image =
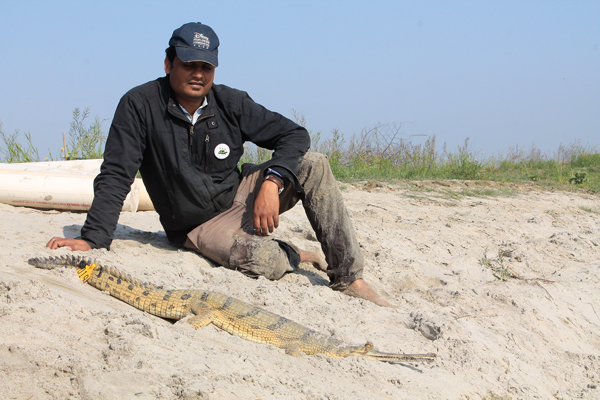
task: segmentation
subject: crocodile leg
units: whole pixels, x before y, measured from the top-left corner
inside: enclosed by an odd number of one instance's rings
[[[200,301],[198,301],[191,304],[191,314],[180,321],[189,323],[196,329],[203,327],[213,322],[214,318],[215,311],[213,307],[207,303]]]

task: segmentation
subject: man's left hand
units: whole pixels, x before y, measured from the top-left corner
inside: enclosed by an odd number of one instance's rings
[[[277,185],[273,182],[265,180],[262,184],[254,203],[254,212],[253,223],[255,231],[257,235],[267,236],[269,233],[273,233],[274,229],[278,228],[279,220],[279,190]]]

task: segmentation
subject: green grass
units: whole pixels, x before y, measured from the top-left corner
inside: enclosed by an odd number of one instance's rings
[[[514,189],[501,187],[503,188],[494,188],[480,187],[482,188],[464,189],[453,190],[449,189],[444,189],[438,190],[447,198],[454,199],[458,199],[466,197],[511,197],[516,195],[517,193]]]
[[[86,127],[85,122],[89,115],[89,107],[80,112],[79,108],[75,108],[72,115],[73,120],[70,124],[69,137],[68,145],[64,137],[64,133],[57,133],[56,137],[58,145],[60,148],[58,159],[64,159],[68,160],[79,159],[95,159],[103,157],[104,145],[107,135],[102,130],[102,124],[104,121],[97,117],[91,125]],[[41,161],[38,150],[32,145],[32,136],[30,132],[24,133],[25,139],[25,145],[21,144],[19,138],[21,131],[17,130],[11,135],[5,134],[3,128],[2,122],[0,120],[0,139],[4,145],[0,145],[0,161],[9,163],[32,162],[36,162]],[[52,151],[48,149],[49,156],[44,160],[53,160]]]
[[[519,277],[511,271],[509,267],[505,264],[504,259],[510,256],[511,252],[510,250],[505,250],[501,249],[498,251],[498,255],[496,259],[491,259],[487,257],[487,248],[486,248],[483,256],[480,260],[480,265],[490,269],[492,274],[495,278],[504,282],[512,278],[514,279]]]
[[[559,148],[554,154],[545,154],[533,145],[528,149],[518,147],[507,149],[505,153],[485,157],[474,152],[469,146],[469,138],[454,150],[449,150],[445,144],[439,152],[435,136],[428,137],[423,143],[417,144],[404,138],[402,124],[378,124],[362,130],[360,134],[348,138],[335,128],[330,138],[323,140],[320,132],[311,133],[311,150],[327,154],[335,179],[349,183],[357,181],[385,181],[464,180],[509,183],[528,183],[555,190],[581,190],[593,193],[600,193],[600,154],[596,147],[585,147],[576,142]],[[61,144],[60,159],[78,159],[101,158],[106,135],[101,128],[103,121],[98,118],[89,126],[84,125],[90,113],[88,108],[82,111],[75,109],[69,132],[69,144],[63,146],[61,134],[57,133],[57,142]],[[0,144],[0,161],[7,162],[39,161],[39,153],[32,143],[32,134],[25,133],[25,144],[20,143],[18,131],[11,135],[4,134],[0,121],[0,138],[5,145]],[[272,152],[247,143],[240,165],[247,162],[260,163],[270,159]],[[457,196],[487,196],[510,195],[510,189],[476,188],[453,193]],[[294,119],[303,127],[306,123],[305,118],[293,110]]]
[[[596,209],[584,206],[579,206],[580,209],[586,212],[593,214],[599,214],[600,216],[600,208],[598,209]]]
[[[103,145],[106,140],[107,135],[102,130],[102,124],[104,121],[97,117],[89,127],[86,127],[84,123],[89,116],[89,108],[85,108],[81,113],[77,107],[73,112],[73,119],[70,125],[69,136],[70,141],[66,148],[60,149],[67,155],[62,158],[71,159],[97,159],[103,157],[104,147]]]
[[[24,134],[26,143],[25,146],[18,142],[20,133],[17,129],[11,136],[4,133],[2,124],[0,120],[0,138],[6,146],[4,147],[0,147],[0,153],[3,157],[0,160],[9,163],[32,162],[39,161],[39,154],[37,149],[33,146],[30,131]]]
[[[544,187],[566,190],[583,190],[595,193],[600,192],[600,154],[596,147],[582,147],[578,141],[566,146],[562,145],[553,155],[544,154],[534,146],[528,149],[518,147],[507,150],[505,154],[501,154],[484,157],[469,148],[469,138],[452,152],[444,143],[441,153],[437,151],[436,136],[428,137],[423,144],[415,144],[401,137],[402,124],[379,124],[371,128],[365,129],[358,135],[354,135],[348,140],[338,130],[334,130],[330,139],[322,141],[320,133],[315,134],[311,133],[312,143],[311,149],[328,155],[332,170],[337,179],[346,182],[369,180],[387,181],[402,180],[472,180],[521,183],[532,183]]]
[[[337,179],[346,182],[369,180],[387,181],[402,180],[466,180],[523,183],[532,183],[543,187],[562,190],[583,190],[593,193],[600,193],[600,154],[595,147],[583,147],[577,141],[567,146],[561,145],[555,154],[548,155],[533,146],[526,151],[522,148],[508,149],[505,155],[501,154],[485,158],[470,149],[468,139],[454,151],[448,150],[445,144],[441,153],[437,151],[435,136],[429,137],[423,144],[414,144],[399,137],[400,125],[379,125],[374,128],[365,130],[358,136],[354,135],[347,142],[342,134],[334,130],[332,138],[321,143],[320,134],[312,135],[312,150],[328,154],[332,170]]]

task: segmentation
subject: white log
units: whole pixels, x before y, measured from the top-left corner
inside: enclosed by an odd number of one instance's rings
[[[139,198],[138,211],[153,211],[155,210],[152,202],[146,189],[142,179],[140,178],[135,178],[138,185],[139,194]]]
[[[7,174],[10,173],[49,176],[69,176],[75,178],[79,178],[85,176],[94,178],[99,173],[101,164],[103,160],[99,159],[91,160],[76,160],[43,162],[21,163],[0,163],[0,171]],[[153,211],[154,207],[146,190],[145,186],[140,178],[136,178],[132,186],[132,190],[135,185],[138,194],[137,199],[132,199],[131,191],[126,199],[123,207],[123,211]],[[16,197],[5,191],[15,189],[14,183],[16,178],[9,178],[1,175],[0,180],[0,202],[15,205],[13,200],[10,201],[4,200],[8,198],[12,199]],[[91,199],[93,199],[93,184],[91,184],[92,196],[90,200],[89,195],[89,189],[85,191],[87,197],[85,202],[78,201],[62,201],[62,203],[77,204],[77,206],[71,206],[60,209],[87,210],[91,204]],[[49,208],[58,208],[56,199],[54,202],[55,206],[43,206],[45,200],[40,200],[40,195],[36,195],[31,199],[31,194],[18,201],[35,201],[38,206],[27,204],[18,204],[21,205],[28,205],[32,207]],[[52,195],[56,198],[60,196],[60,187],[54,187]],[[36,189],[27,187],[27,193],[35,193]],[[36,184],[39,184],[41,178],[36,178]],[[43,194],[42,199],[46,197],[49,194]],[[61,182],[50,179],[51,182]],[[8,187],[9,182],[13,182]]]
[[[39,208],[88,211],[93,199],[93,182],[95,175],[91,174],[49,173],[45,171],[20,171],[12,169],[0,169],[0,202],[17,206],[26,206]],[[122,211],[136,212],[139,204],[139,183],[137,179],[133,184],[130,192],[124,202]]]
[[[87,160],[77,160],[55,161],[38,162],[24,163],[4,164],[0,164],[1,166],[8,165],[12,165],[20,167],[24,167],[31,166],[43,168],[54,169],[68,170],[77,171],[84,171],[91,172],[97,174],[99,173],[100,169],[103,159],[89,159]]]

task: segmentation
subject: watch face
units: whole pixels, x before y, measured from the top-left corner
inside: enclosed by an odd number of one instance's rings
[[[215,147],[214,154],[217,159],[224,159],[228,157],[230,153],[230,149],[228,145],[227,144],[221,143]]]

